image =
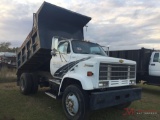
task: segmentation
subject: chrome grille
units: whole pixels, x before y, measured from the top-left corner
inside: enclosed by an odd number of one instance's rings
[[[99,80],[113,80],[124,79],[128,79],[135,78],[135,73],[136,69],[135,65],[119,64],[114,64],[104,63],[100,63],[99,74]]]

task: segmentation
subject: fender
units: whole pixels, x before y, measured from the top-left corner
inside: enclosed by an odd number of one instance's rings
[[[86,90],[90,90],[94,89],[93,82],[92,84],[92,79],[87,79],[87,77],[85,77],[76,73],[69,73],[67,74],[62,78],[61,83],[59,89],[58,95],[60,95],[60,91],[63,83],[63,80],[66,78],[72,78],[77,80],[81,83],[82,87],[82,89]]]

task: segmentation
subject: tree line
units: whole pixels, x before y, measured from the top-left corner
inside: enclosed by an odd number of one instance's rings
[[[10,42],[1,42],[0,45],[0,52],[16,52],[18,49],[18,47],[11,47],[10,48],[11,44]]]

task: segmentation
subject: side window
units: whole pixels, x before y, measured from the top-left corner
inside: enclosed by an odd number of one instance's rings
[[[158,62],[159,57],[159,53],[155,53],[154,55],[153,62]]]
[[[60,42],[58,46],[58,51],[61,53],[70,53],[70,46],[68,42]]]

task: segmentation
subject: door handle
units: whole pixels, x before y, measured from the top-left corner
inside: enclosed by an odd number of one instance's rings
[[[155,66],[155,64],[151,64],[151,66]]]

